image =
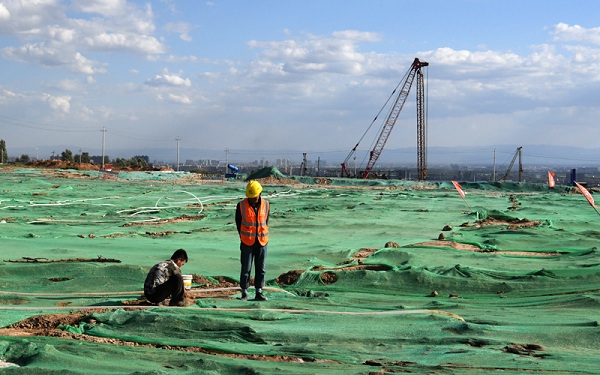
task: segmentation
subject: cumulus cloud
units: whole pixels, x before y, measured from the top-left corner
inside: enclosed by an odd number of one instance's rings
[[[261,42],[254,40],[247,43],[251,48],[260,49],[260,61],[253,63],[254,74],[259,75],[267,73],[284,74],[289,74],[310,72],[314,74],[319,72],[326,73],[347,74],[360,75],[369,70],[365,65],[374,63],[377,59],[373,60],[370,54],[359,51],[359,43],[367,43],[379,41],[380,36],[375,33],[347,30],[332,33],[328,36],[321,36],[309,35],[303,39],[291,39],[280,41]]]
[[[553,31],[554,40],[560,42],[580,42],[591,43],[596,45],[600,45],[600,27],[593,28],[587,29],[578,25],[569,25],[564,23],[560,23],[555,25]]]
[[[11,15],[9,11],[4,4],[0,3],[0,21],[8,21]]]
[[[70,113],[70,104],[71,96],[54,96],[49,94],[45,94],[43,98],[49,105],[53,110],[58,111],[65,113]]]
[[[102,51],[111,51],[118,50],[146,54],[160,54],[164,53],[164,46],[154,37],[129,33],[103,33],[88,36],[83,39],[87,49]]]
[[[191,102],[190,98],[186,95],[179,95],[171,93],[170,93],[164,97],[159,95],[159,99],[163,99],[176,103],[186,104],[190,104]]]
[[[157,74],[154,78],[148,79],[145,83],[146,85],[158,87],[161,86],[172,86],[191,87],[191,80],[187,78],[183,78],[176,74],[166,72],[163,74]]]
[[[152,8],[149,3],[141,6],[122,0],[76,0],[68,7],[60,0],[43,0],[29,1],[7,0],[0,3],[0,25],[0,31],[22,41],[23,45],[8,47],[3,50],[3,56],[17,61],[37,63],[46,66],[56,66],[67,65],[73,71],[83,74],[94,74],[102,72],[101,63],[93,63],[85,58],[84,54],[92,52],[106,52],[121,51],[144,56],[165,54],[166,47],[154,34],[155,28]],[[93,14],[93,17],[82,16],[78,13]]]
[[[9,47],[2,50],[2,54],[5,58],[22,62],[34,62],[44,66],[68,66],[70,70],[77,73],[88,74],[104,73],[105,69],[101,67],[96,63],[87,59],[83,55],[78,52],[65,51],[53,47],[49,47],[42,43],[37,44],[27,44],[20,47]]]
[[[35,43],[31,44],[26,44],[19,47],[6,47],[2,52],[5,58],[17,61],[26,62],[35,62],[45,66],[57,66],[66,64],[66,60],[58,49],[46,46],[45,43]]]
[[[96,13],[105,16],[110,17],[123,14],[126,9],[126,4],[127,4],[125,0],[78,0],[73,2],[73,7],[79,11],[87,13]]]

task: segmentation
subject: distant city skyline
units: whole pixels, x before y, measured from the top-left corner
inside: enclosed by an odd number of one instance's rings
[[[490,165],[508,166],[515,155],[516,147],[506,145],[496,148],[461,147],[453,148],[427,147],[427,155],[428,165],[432,166],[457,164],[462,165]],[[600,167],[600,148],[586,148],[528,145],[523,145],[521,157],[525,165],[540,166],[585,167]],[[288,160],[291,165],[299,165],[302,161],[304,151],[296,150],[279,150],[267,151],[245,150],[204,150],[180,147],[179,151],[181,164],[187,160],[218,160],[221,164],[232,163],[251,163],[255,161],[266,160],[271,165],[276,165],[277,159]],[[177,157],[176,143],[172,148],[140,149],[123,149],[119,150],[107,147],[104,154],[111,159],[117,158],[129,158],[140,155],[148,156],[149,161],[153,163],[158,161],[176,165]],[[416,149],[414,147],[401,149],[384,149],[376,168],[393,165],[416,166]],[[349,153],[344,150],[323,152],[307,152],[307,159],[310,164],[315,164],[320,160],[323,167],[338,167]],[[36,159],[35,154],[28,153],[26,149],[14,149],[7,144],[9,157],[14,158],[26,154],[32,159]],[[102,154],[100,148],[88,150],[83,148],[81,152],[88,152],[90,156],[98,156]],[[59,156],[67,148],[58,146],[53,148],[55,155]],[[52,153],[38,152],[38,159],[49,159]],[[357,169],[365,165],[365,160],[356,160]],[[74,155],[79,153],[79,149],[75,150],[71,149]],[[350,166],[354,168],[354,161],[350,160]]]

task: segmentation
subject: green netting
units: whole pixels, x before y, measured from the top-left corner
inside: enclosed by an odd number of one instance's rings
[[[69,171],[67,175],[32,170],[0,171],[0,327],[43,314],[62,314],[99,307],[105,312],[91,311],[81,324],[61,326],[66,334],[105,341],[75,340],[69,337],[0,336],[0,362],[19,365],[3,370],[8,373],[46,374],[57,373],[196,374],[283,373],[287,374],[397,372],[430,373],[597,373],[600,332],[597,313],[600,306],[600,217],[581,196],[564,187],[552,190],[541,184],[511,183],[461,183],[467,199],[462,200],[451,183],[423,183],[389,180],[318,179],[295,176],[296,184],[277,183],[273,170],[258,178],[275,177],[264,183],[263,196],[271,201],[271,239],[267,261],[268,302],[241,301],[224,297],[201,297],[189,308],[135,308],[122,303],[139,298],[147,270],[179,248],[186,248],[191,259],[182,271],[213,278],[239,279],[239,242],[234,221],[234,207],[244,194],[245,181],[204,182],[185,174],[164,173],[117,176]],[[93,259],[97,261],[42,262],[68,259]],[[12,262],[25,257],[37,263]]]
[[[244,180],[248,181],[250,180],[254,180],[263,178],[272,177],[281,179],[287,177],[281,173],[276,167],[264,167],[251,172],[252,173],[248,174]]]

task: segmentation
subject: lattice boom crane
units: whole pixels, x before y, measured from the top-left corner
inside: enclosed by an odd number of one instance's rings
[[[380,155],[384,147],[409,94],[416,76],[417,82],[417,139],[418,179],[421,181],[425,179],[427,174],[426,161],[426,129],[424,77],[422,68],[428,66],[430,63],[421,61],[417,58],[415,58],[409,70],[405,75],[401,84],[402,86],[396,98],[387,118],[369,155],[369,160],[365,169],[362,174],[362,178],[368,178]],[[358,142],[342,164],[342,168],[343,172],[347,177],[351,177],[347,167],[347,162],[356,151],[358,146]]]

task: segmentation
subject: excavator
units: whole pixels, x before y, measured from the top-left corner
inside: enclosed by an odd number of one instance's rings
[[[396,97],[384,124],[382,126],[373,148],[370,152],[366,168],[362,172],[360,177],[364,179],[368,179],[380,155],[394,126],[410,92],[411,88],[416,76],[417,84],[416,104],[417,110],[417,143],[418,177],[418,181],[424,181],[427,175],[426,158],[426,121],[424,80],[425,80],[422,68],[426,67],[430,64],[415,58],[411,66],[386,103],[385,107],[390,100],[395,94],[398,88],[401,87]],[[356,153],[360,143],[373,124],[377,121],[379,113],[373,121],[365,133],[354,147],[341,165],[343,174],[347,177],[352,177],[348,170],[347,163]]]

